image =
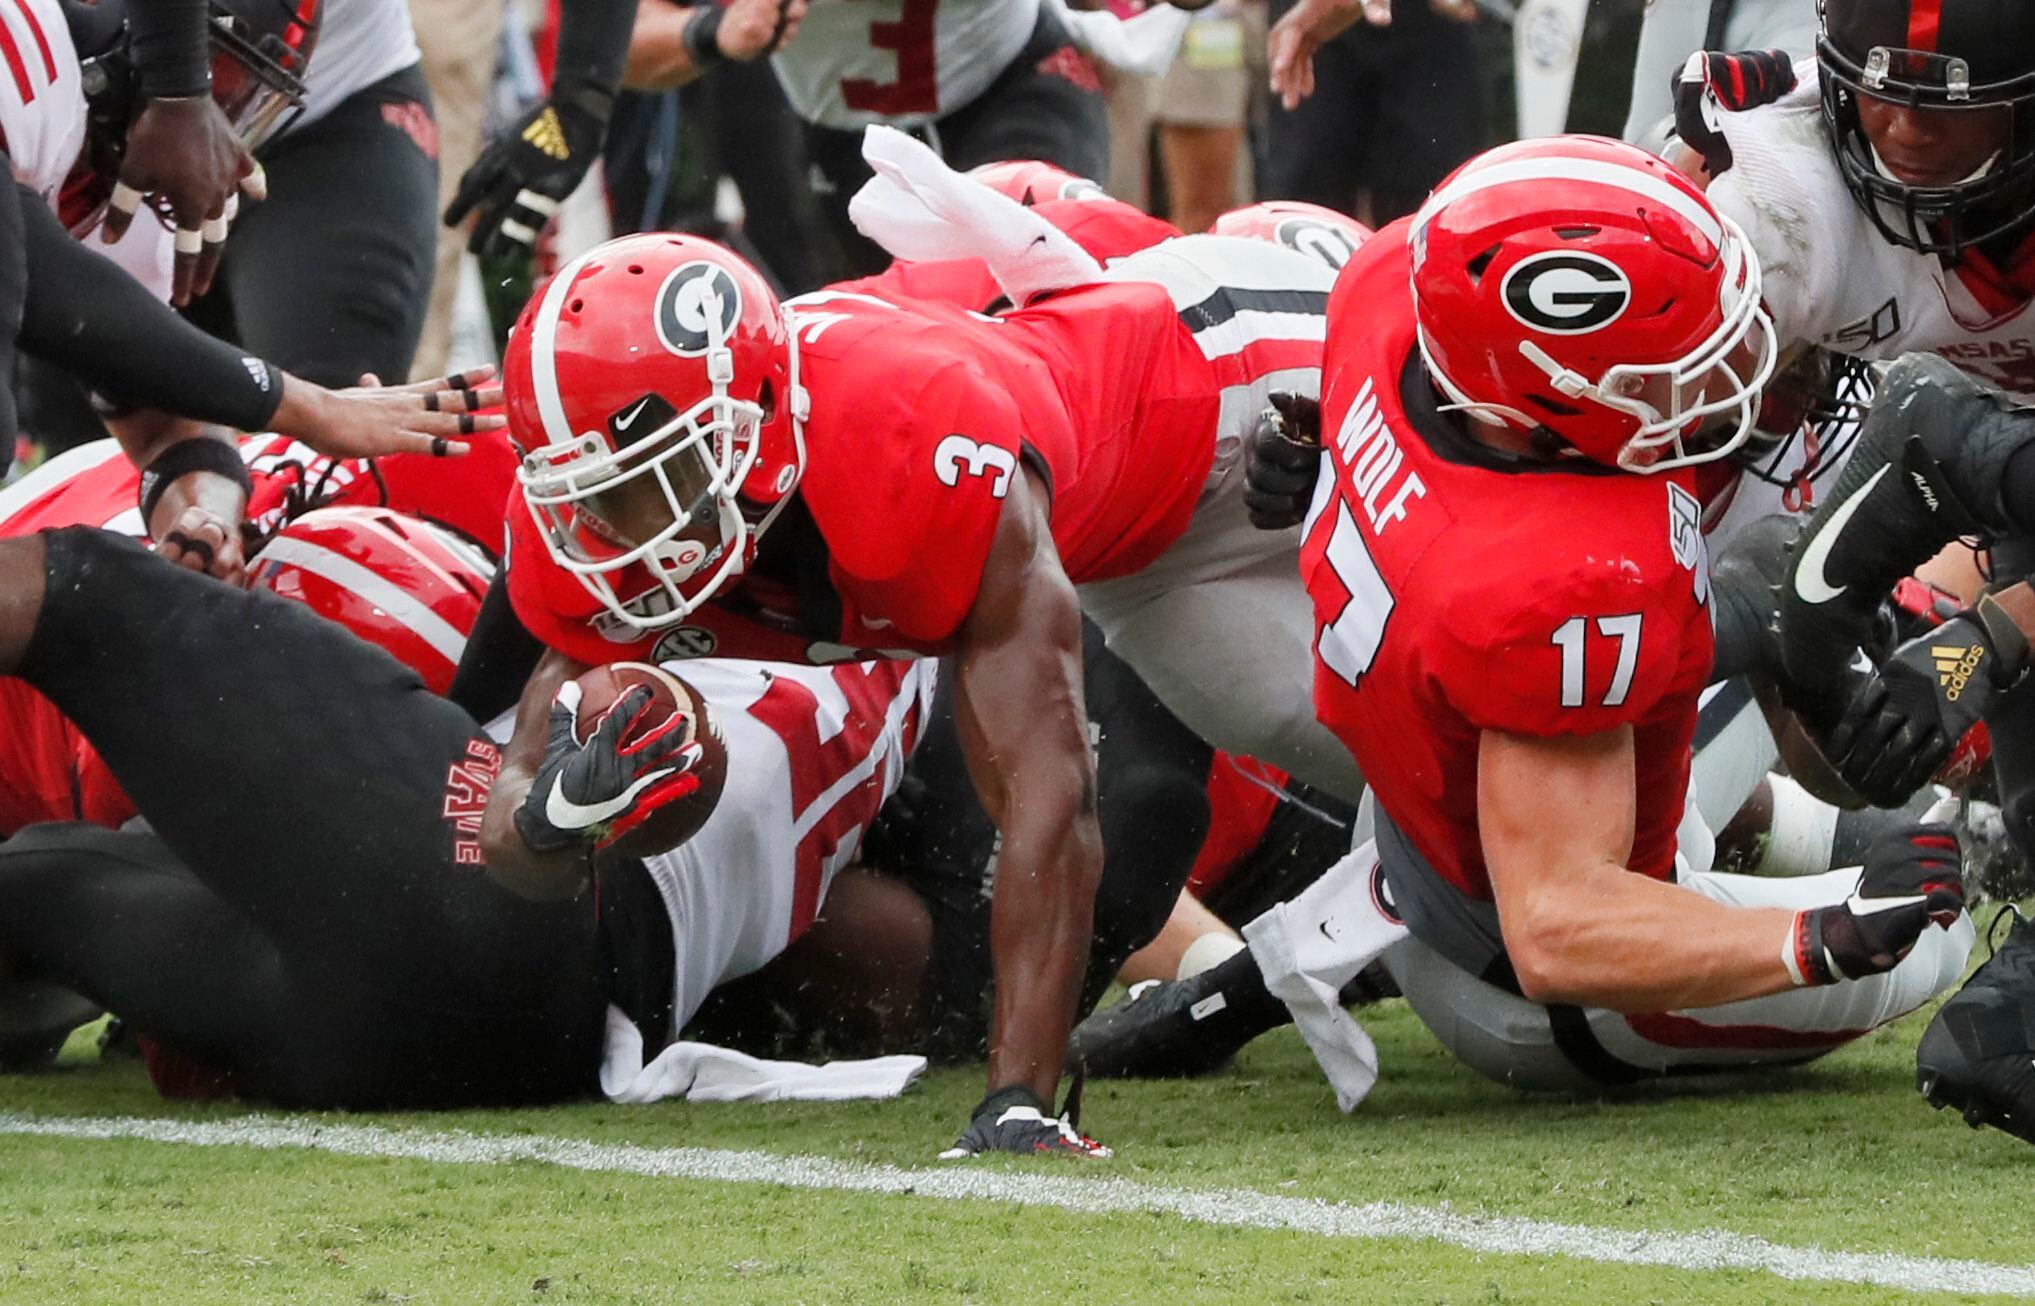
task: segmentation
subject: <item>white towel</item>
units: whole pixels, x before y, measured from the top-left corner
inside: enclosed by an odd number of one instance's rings
[[[927,1064],[925,1057],[901,1055],[820,1065],[759,1059],[733,1050],[696,1042],[676,1041],[645,1065],[641,1033],[622,1011],[609,1006],[601,1083],[604,1095],[619,1104],[644,1104],[681,1096],[693,1102],[833,1101],[897,1097],[924,1072]]]
[[[875,174],[850,201],[849,214],[855,226],[896,258],[916,262],[978,258],[985,263],[1013,303],[1022,304],[1036,294],[1091,282],[1101,277],[1102,266],[1075,242],[1029,208],[948,167],[932,149],[899,130],[878,124],[866,128],[863,153]]]
[[[1365,842],[1290,902],[1278,904],[1241,931],[1273,995],[1285,1002],[1336,1093],[1341,1111],[1352,1112],[1376,1083],[1379,1066],[1374,1042],[1340,1004],[1342,987],[1391,946],[1409,936],[1406,927],[1384,915],[1372,894],[1371,878],[1378,861],[1373,842]]]
[[[1046,0],[1067,29],[1075,45],[1100,62],[1117,71],[1131,75],[1153,77],[1162,75],[1171,67],[1193,17],[1190,12],[1162,2],[1126,20],[1104,11],[1071,9],[1063,0]]]

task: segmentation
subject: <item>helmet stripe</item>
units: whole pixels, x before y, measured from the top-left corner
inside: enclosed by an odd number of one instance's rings
[[[530,357],[533,389],[541,422],[550,444],[569,444],[575,437],[564,410],[559,386],[555,353],[555,338],[559,319],[574,282],[585,264],[599,251],[599,247],[579,256],[558,271],[547,288],[531,326]]]
[[[1908,24],[1908,48],[1922,51],[1937,52],[1941,12],[1941,0],[1912,0]]]
[[[1723,229],[1712,209],[1702,200],[1665,179],[1639,168],[1600,160],[1556,157],[1541,155],[1466,169],[1453,181],[1429,197],[1414,221],[1416,231],[1445,206],[1482,190],[1515,183],[1542,185],[1553,179],[1599,184],[1625,190],[1670,209],[1697,228],[1715,247],[1723,243]]]
[[[257,564],[276,562],[289,564],[357,594],[397,620],[447,660],[455,664],[460,661],[467,638],[415,596],[371,570],[329,549],[283,534],[271,540],[256,557]]]

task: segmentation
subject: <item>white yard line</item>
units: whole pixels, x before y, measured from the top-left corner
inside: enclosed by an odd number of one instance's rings
[[[599,1144],[570,1138],[414,1131],[255,1116],[211,1122],[133,1117],[51,1117],[0,1112],[0,1135],[142,1141],[211,1147],[302,1148],[342,1155],[466,1164],[544,1163],[590,1172],[1050,1207],[1085,1214],[1159,1213],[1205,1224],[1285,1231],[1339,1239],[1414,1239],[1434,1241],[1480,1253],[1565,1256],[1600,1262],[1688,1270],[1750,1270],[1796,1280],[1867,1284],[1899,1289],[2035,1297],[2035,1266],[1790,1246],[1727,1231],[1663,1232],[1623,1230],[1513,1217],[1478,1217],[1436,1207],[1387,1202],[1353,1205],[1239,1189],[1195,1189],[1055,1173],[1009,1173],[962,1164],[916,1169],[766,1152]]]

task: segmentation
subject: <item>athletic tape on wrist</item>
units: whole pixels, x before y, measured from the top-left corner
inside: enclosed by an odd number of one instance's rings
[[[251,476],[236,446],[207,437],[178,441],[155,458],[141,476],[138,491],[138,506],[146,530],[162,496],[175,481],[190,473],[200,471],[211,472],[234,481],[245,496],[252,493]]]

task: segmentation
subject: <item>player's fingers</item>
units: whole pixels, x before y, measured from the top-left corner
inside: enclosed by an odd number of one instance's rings
[[[122,181],[116,183],[112,189],[101,230],[102,243],[111,244],[117,242],[126,232],[143,199],[142,192]]]
[[[371,372],[363,372],[358,381],[358,387],[368,389],[381,388],[382,383],[377,373]]]
[[[230,226],[238,212],[238,195],[230,196],[217,214],[207,219],[200,229],[201,245],[193,267],[190,291],[195,296],[201,296],[209,292],[219,265]]]
[[[248,166],[239,183],[239,190],[251,200],[257,201],[266,200],[268,193],[268,185],[265,171],[261,165],[249,156],[245,156]]]
[[[198,227],[180,227],[175,231],[173,246],[174,250],[171,301],[174,306],[182,307],[190,301],[199,257],[203,244],[202,232]]]

